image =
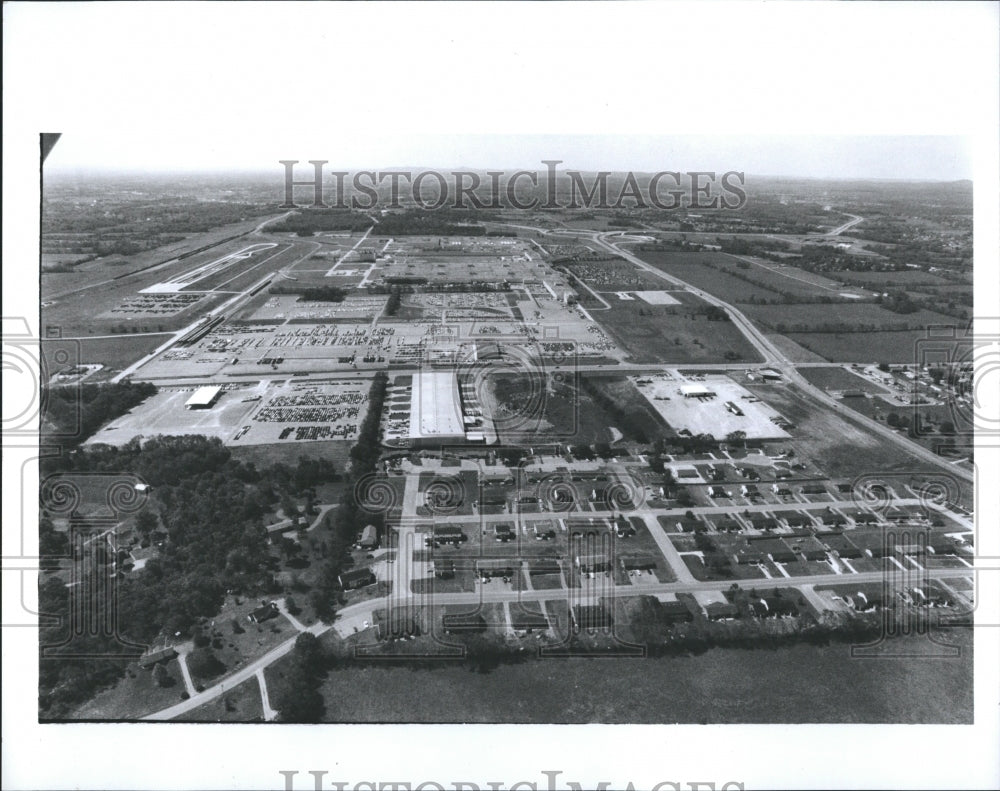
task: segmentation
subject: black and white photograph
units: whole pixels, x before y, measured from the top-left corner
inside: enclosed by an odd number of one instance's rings
[[[4,7],[3,497],[4,788],[528,789],[979,788],[1000,786],[1000,547],[996,479],[1000,440],[1000,99],[1000,3],[768,3],[744,2],[7,3]]]

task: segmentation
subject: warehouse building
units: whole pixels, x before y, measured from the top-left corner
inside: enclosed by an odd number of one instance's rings
[[[188,399],[185,403],[185,408],[190,410],[197,409],[210,409],[217,401],[221,394],[222,390],[221,386],[205,386],[197,389]]]

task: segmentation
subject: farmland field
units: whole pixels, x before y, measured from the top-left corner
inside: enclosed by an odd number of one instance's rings
[[[692,312],[690,308],[679,306],[655,306],[638,301],[613,301],[611,310],[602,311],[595,316],[616,342],[630,354],[633,363],[711,363],[731,361],[760,361],[760,356],[735,325],[728,321],[711,321]]]
[[[811,383],[825,389],[834,390],[859,390],[870,393],[886,393],[884,388],[841,367],[831,367],[829,368],[804,368],[799,371]]]
[[[863,363],[880,362],[913,364],[918,361],[917,342],[926,337],[926,330],[902,330],[900,331],[853,333],[787,333],[787,337],[807,350],[815,353],[832,362],[859,362]],[[864,345],[859,345],[859,341],[863,341]]]
[[[920,310],[906,314],[895,313],[873,303],[838,303],[817,305],[812,304],[758,305],[741,306],[741,310],[756,323],[782,331],[798,332],[825,331],[867,332],[872,331],[917,328],[921,329],[933,325],[954,325],[956,320],[945,315],[926,310]]]

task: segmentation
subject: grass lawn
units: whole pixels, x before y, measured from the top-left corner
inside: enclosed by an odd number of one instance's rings
[[[185,687],[178,660],[173,659],[164,663],[171,682],[169,686],[159,687],[153,679],[153,671],[141,669],[135,664],[130,665],[125,676],[115,686],[100,692],[67,717],[72,720],[135,720],[156,711],[181,702]]]
[[[263,721],[263,711],[259,684],[256,678],[250,678],[224,694],[173,721],[194,722],[256,722]],[[271,689],[268,693],[273,694]]]

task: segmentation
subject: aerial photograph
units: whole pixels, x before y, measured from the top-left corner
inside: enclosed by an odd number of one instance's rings
[[[39,459],[38,720],[44,722],[302,723],[973,724],[974,594],[973,181],[967,178],[816,177],[684,170],[575,169],[571,160],[476,162],[457,172],[449,160],[403,169],[391,158],[346,171],[311,150],[243,172],[147,169],[84,171],[68,159],[72,135],[41,135],[41,445],[62,448]]]

